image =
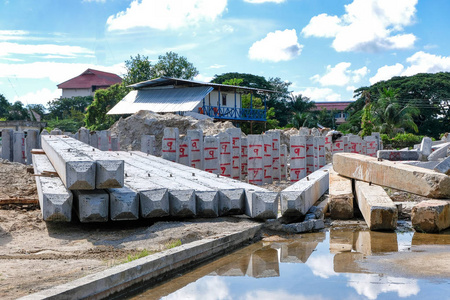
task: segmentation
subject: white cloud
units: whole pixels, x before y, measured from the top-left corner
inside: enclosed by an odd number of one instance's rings
[[[350,70],[351,63],[347,62],[342,62],[332,67],[328,65],[325,75],[321,76],[317,74],[311,77],[312,81],[319,82],[323,86],[344,86],[350,83],[357,83],[368,74],[369,71],[367,67],[363,67],[359,69],[355,70]]]
[[[206,295],[208,299],[217,300],[231,300],[232,298],[230,294],[229,288],[226,283],[222,278],[218,277],[205,277],[197,281],[189,284],[175,292],[163,298],[163,299],[168,300],[196,299],[205,299]]]
[[[24,39],[24,36],[28,34],[28,31],[20,30],[0,30],[0,41],[11,40],[19,40]]]
[[[398,297],[404,298],[416,295],[420,292],[420,288],[415,279],[411,279],[391,277],[388,276],[384,277],[377,274],[350,274],[345,276],[349,278],[348,284],[347,285],[354,288],[359,295],[363,295],[369,299],[377,299],[378,295],[382,293],[397,292]]]
[[[327,255],[323,255],[311,257],[307,260],[306,264],[311,270],[315,276],[319,276],[319,277],[327,279],[333,276],[338,276],[339,274],[334,271],[334,265],[333,258],[334,260],[334,255],[329,254]]]
[[[345,6],[346,14],[339,17],[323,14],[313,17],[307,26],[303,28],[302,33],[307,37],[311,36],[333,38],[332,47],[339,52],[355,51],[370,52],[393,49],[407,49],[413,47],[416,37],[412,34],[406,34],[402,33],[405,27],[413,24],[415,16],[417,0],[354,0],[353,2]]]
[[[274,299],[293,300],[304,300],[309,299],[314,300],[318,300],[325,299],[320,295],[307,295],[307,296],[299,294],[291,294],[283,290],[268,291],[262,290],[256,290],[258,291],[247,292],[243,297],[244,300],[270,300]]]
[[[353,92],[354,92],[355,89],[356,91],[356,87],[354,86],[347,86],[346,89],[346,91]]]
[[[204,82],[209,82],[215,77],[205,76],[201,74],[200,74],[196,76],[195,75],[194,80]]]
[[[86,48],[75,46],[60,45],[48,44],[32,45],[28,44],[22,44],[6,42],[0,42],[0,56],[7,56],[13,54],[31,55],[42,54],[48,54],[64,56],[74,57],[79,54],[90,54],[94,53],[94,52]]]
[[[124,64],[123,63],[110,66],[98,66],[90,64],[63,63],[49,62],[33,62],[35,63],[15,64],[4,64],[0,63],[0,78],[5,77],[40,79],[49,79],[58,84],[70,79],[81,74],[84,71],[89,68],[114,73],[120,75],[125,72]]]
[[[411,76],[415,75],[419,73],[427,73],[450,72],[450,56],[440,56],[420,51],[414,54],[405,61],[411,65],[407,67],[399,63],[390,66],[386,65],[378,69],[377,73],[369,79],[370,83],[373,84],[383,80],[388,80],[395,76]]]
[[[244,0],[244,2],[252,3],[255,4],[259,4],[268,2],[279,3],[277,4],[285,2],[287,0]]]
[[[298,43],[298,38],[295,29],[289,30],[287,29],[283,31],[277,31],[266,34],[268,35],[265,38],[256,42],[250,47],[249,52],[249,58],[253,60],[278,62],[281,61],[287,61],[292,59],[301,54],[303,46]]]
[[[178,29],[187,26],[197,25],[200,21],[212,22],[226,10],[227,0],[214,0],[216,1],[204,0],[134,0],[126,10],[108,18],[107,23],[107,27],[109,31],[118,30],[125,30],[136,27],[148,27],[161,30],[174,29]]]
[[[340,101],[341,99],[341,95],[337,93],[335,93],[332,89],[328,88],[307,87],[307,88],[297,91],[299,92],[295,92],[292,94],[296,95],[300,94],[309,98],[313,101]]]
[[[47,107],[47,103],[50,101],[60,97],[62,95],[62,91],[58,89],[56,89],[52,91],[46,88],[44,88],[40,90],[35,92],[31,92],[26,94],[22,96],[15,96],[13,102],[19,101],[23,103],[24,105],[33,104],[41,104]]]
[[[370,83],[373,84],[380,81],[387,80],[395,76],[400,76],[404,69],[404,67],[402,64],[398,63],[397,64],[390,66],[386,65],[378,69],[377,73],[372,77],[369,80]]]
[[[214,64],[214,65],[209,66],[208,69],[217,69],[225,67],[225,65]]]
[[[107,1],[105,0],[82,0],[83,3],[88,2],[88,3],[93,2],[104,3]]]

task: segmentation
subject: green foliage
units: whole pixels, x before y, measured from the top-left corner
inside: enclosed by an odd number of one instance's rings
[[[130,60],[125,61],[125,65],[127,72],[123,79],[122,84],[126,86],[140,82],[149,80],[155,77],[155,73],[149,60],[147,56],[142,56],[139,54],[134,57],[130,56]]]
[[[190,80],[200,73],[198,71],[193,64],[188,61],[186,57],[180,56],[176,53],[172,52],[166,52],[166,54],[158,57],[158,61],[155,65],[153,69],[157,77],[161,77],[163,76],[175,78],[186,79]]]
[[[93,96],[87,96],[83,97],[79,96],[78,97],[68,98],[62,98],[53,100],[48,103],[48,111],[49,109],[48,119],[52,120],[53,119],[61,119],[68,118],[72,113],[70,111],[75,110],[79,112],[84,113],[87,107],[91,104],[93,100]]]
[[[369,103],[364,106],[362,115],[361,124],[362,131],[361,134],[362,137],[369,136],[373,133],[374,126],[373,122],[374,120],[371,113],[372,107],[373,106]]]
[[[231,72],[229,73],[225,73],[221,75],[215,75],[215,77],[211,81],[212,83],[223,84],[228,80],[237,79],[242,79],[241,86],[255,88],[271,90],[271,86],[269,82],[262,76],[260,76],[249,74],[243,73]]]
[[[260,122],[252,124],[246,122],[241,124],[241,130],[246,134],[254,133],[255,134],[261,133],[266,130],[276,128],[278,125],[278,120],[275,119],[275,112],[273,108],[268,108],[266,112],[267,122],[266,124]],[[245,94],[241,96],[242,104],[242,108],[250,108],[251,104],[254,109],[265,109],[264,104],[262,99],[258,97],[253,97],[251,100],[251,94]]]
[[[107,112],[115,105],[126,96],[130,89],[120,84],[115,84],[106,89],[101,90],[97,90],[94,97],[94,100],[91,105],[87,107],[84,121],[87,129],[94,130],[106,130],[118,120],[121,116],[113,115],[106,115]]]
[[[0,94],[0,118],[7,118],[7,116],[8,116],[11,104],[8,101],[4,96],[3,94]]]
[[[7,116],[6,115],[7,120],[25,120],[29,119],[29,117],[28,110],[24,107],[22,102],[18,101],[17,100],[14,104],[9,107],[9,112]]]
[[[142,251],[135,255],[128,255],[126,261],[124,262],[130,262],[147,256],[153,253],[154,252],[149,251],[146,249],[142,250]]]
[[[415,135],[411,133],[398,133],[398,134],[393,137],[394,138],[389,137],[389,135],[385,134],[381,134],[381,138],[383,142],[384,145],[388,145],[388,144],[392,145],[392,148],[403,148],[407,147],[411,148],[416,144],[420,144],[424,136],[420,135]]]
[[[79,122],[73,119],[69,118],[66,118],[62,119],[57,119],[49,120],[47,123],[47,128],[46,128],[49,132],[55,128],[59,128],[60,129],[64,132],[70,132],[74,133],[75,132],[82,126],[83,126],[83,122]]]
[[[39,104],[29,104],[27,107],[27,109],[32,110],[36,113],[40,115],[42,119],[45,115],[46,114],[46,110],[44,106],[45,105]],[[31,117],[34,122],[35,120],[35,119],[34,115],[30,112],[30,117]]]
[[[238,78],[231,78],[233,79],[225,80],[222,84],[226,85],[239,86],[242,84],[243,80],[244,79]]]
[[[182,245],[182,244],[181,240],[177,239],[178,240],[174,240],[165,244],[165,248],[167,249],[171,249]]]
[[[361,87],[355,91],[357,100],[349,106],[348,111],[353,114],[361,110],[365,103],[365,99],[362,95],[363,91],[370,95],[372,103],[376,103],[383,94],[379,92],[385,89],[397,90],[396,96],[398,104],[402,107],[409,106],[414,107],[418,110],[418,114],[412,115],[414,122],[417,126],[419,134],[437,138],[440,133],[450,131],[450,72],[442,72],[433,74],[425,73],[407,77],[394,77],[389,80],[379,82],[369,87]]]

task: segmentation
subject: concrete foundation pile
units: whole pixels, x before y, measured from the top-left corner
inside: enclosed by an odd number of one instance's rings
[[[99,222],[127,220],[135,220],[141,218],[176,217],[214,217],[237,214],[245,214],[252,218],[260,219],[277,218],[279,193],[271,191],[227,177],[200,170],[173,162],[142,152],[102,151],[78,140],[62,135],[42,135],[42,152],[34,151],[33,162],[39,194],[39,200],[45,221],[71,221],[73,209],[81,222]],[[172,154],[173,148],[168,148],[167,154]],[[230,145],[234,142],[230,138]]]
[[[12,129],[2,129],[1,133],[2,141],[1,154],[1,158],[12,162],[16,162],[24,164],[31,164],[32,159],[31,150],[40,147],[39,140],[40,135],[38,130],[30,129],[23,131],[15,131]]]
[[[374,158],[354,153],[340,153],[333,156],[333,169],[330,173],[329,206],[331,217],[337,219],[347,219],[352,217],[353,211],[353,197],[355,197],[359,208],[367,224],[371,230],[394,230],[397,225],[398,210],[395,205],[386,193],[383,187],[388,187],[408,192],[430,198],[436,198],[444,200],[436,200],[424,201],[412,209],[412,224],[417,231],[436,232],[450,227],[450,212],[449,208],[450,198],[450,177],[446,174],[423,168]]]

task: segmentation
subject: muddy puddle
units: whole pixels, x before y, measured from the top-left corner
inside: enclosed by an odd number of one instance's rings
[[[340,229],[325,232],[299,235],[292,239],[270,237],[262,241],[243,248],[166,282],[132,295],[128,299],[253,299],[263,300],[268,299],[397,299],[450,299],[450,232],[436,235],[416,233],[411,231],[399,233],[360,231]]]

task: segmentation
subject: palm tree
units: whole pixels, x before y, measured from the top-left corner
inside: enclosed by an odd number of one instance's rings
[[[308,97],[305,97],[300,94],[296,96],[291,95],[290,99],[287,103],[288,110],[291,112],[292,116],[291,122],[294,126],[298,128],[302,126],[311,126],[313,123],[312,127],[314,127],[316,122],[312,119],[315,119],[309,111],[313,108],[316,108],[315,103],[311,101]]]
[[[372,105],[372,114],[379,128],[380,132],[392,135],[394,128],[408,128],[418,132],[418,127],[414,122],[413,117],[419,115],[419,110],[415,107],[408,104],[404,106],[401,105],[398,100],[398,89],[384,88],[380,92],[380,96],[377,102]]]

